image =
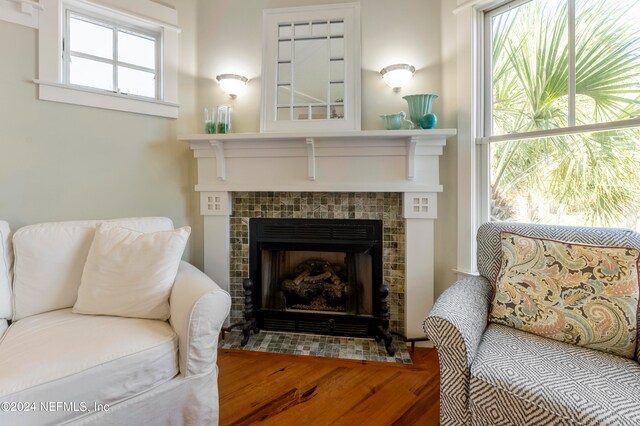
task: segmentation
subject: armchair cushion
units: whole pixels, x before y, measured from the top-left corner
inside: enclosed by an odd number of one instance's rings
[[[553,240],[527,237],[512,233],[502,232],[502,267],[495,284],[495,289],[489,321],[501,324],[557,340],[630,358],[634,358],[636,346],[638,298],[638,261],[640,250],[620,247],[600,247],[566,243]]]
[[[151,389],[170,380],[178,374],[177,336],[168,323],[163,321],[106,316],[90,316],[74,314],[68,308],[28,317],[13,323],[3,336],[0,348],[0,402],[33,402],[37,403],[52,401],[84,403],[92,410],[94,402],[111,405]],[[39,410],[33,413],[15,413],[26,417],[3,419],[3,424],[57,424],[83,414],[81,406],[79,411],[62,410],[41,413],[44,417],[37,420],[29,416],[38,416]]]
[[[59,309],[72,307],[75,303],[85,263],[97,226],[102,222],[114,223],[126,228],[142,232],[153,232],[173,229],[172,221],[167,218],[140,218],[118,219],[107,221],[98,220],[45,223],[26,226],[19,229],[13,234],[13,244],[15,257],[14,264],[13,297],[13,319],[18,320],[28,316]]]
[[[115,224],[102,223],[98,227],[86,261],[76,302],[73,308],[73,313],[109,315],[164,320],[169,318],[169,296],[190,232],[190,227],[185,227],[170,231],[143,233],[123,228]]]
[[[635,361],[545,338],[497,324],[490,324],[484,334],[470,372],[470,407],[473,424],[482,425],[544,424],[589,425],[640,425],[640,365]]]
[[[480,226],[477,233],[477,261],[478,271],[491,282],[495,282],[501,266],[501,231],[509,232],[539,238],[551,239],[581,244],[617,247],[626,247],[640,249],[640,233],[628,229],[608,228],[599,228],[564,226],[537,225],[505,222],[487,222]],[[640,343],[636,348],[636,360],[640,361]],[[639,305],[638,324],[637,328],[640,332],[640,307]]]
[[[508,232],[538,238],[550,239],[580,244],[599,246],[640,248],[640,234],[626,229],[539,225],[503,222],[487,222],[480,226],[477,233],[478,252],[477,257],[478,271],[491,282],[495,282],[501,267],[502,256],[501,233]]]

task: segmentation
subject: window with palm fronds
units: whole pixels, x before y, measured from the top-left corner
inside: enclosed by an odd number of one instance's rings
[[[489,143],[491,219],[530,222],[629,227],[640,230],[640,0],[532,0],[513,2],[485,14],[485,35],[488,39],[485,60],[490,78],[486,79],[485,142]]]

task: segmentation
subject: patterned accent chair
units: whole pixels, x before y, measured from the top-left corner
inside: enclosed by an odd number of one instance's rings
[[[434,343],[438,351],[440,365],[441,389],[440,423],[444,426],[461,425],[640,425],[640,344],[636,349],[635,360],[625,358],[541,337],[487,321],[492,295],[492,283],[497,277],[501,264],[501,232],[506,231],[530,236],[591,245],[640,248],[640,234],[629,230],[536,225],[492,222],[482,225],[477,232],[479,277],[466,278],[454,284],[443,293],[424,322],[425,333]]]

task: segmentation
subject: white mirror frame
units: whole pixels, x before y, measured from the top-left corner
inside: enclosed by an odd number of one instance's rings
[[[347,3],[317,6],[271,9],[264,10],[263,17],[262,95],[261,108],[261,132],[291,132],[310,131],[314,132],[359,131],[361,127],[361,81],[360,32],[360,3]],[[303,21],[326,20],[339,19],[344,21],[344,55],[345,71],[344,94],[344,118],[338,119],[283,120],[277,120],[277,104],[278,32],[279,24]]]

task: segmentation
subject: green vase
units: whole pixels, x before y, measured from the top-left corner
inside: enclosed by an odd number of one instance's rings
[[[420,119],[427,114],[431,113],[433,101],[439,97],[434,94],[417,94],[415,95],[409,95],[402,97],[408,102],[409,116],[410,120],[413,122],[416,128],[420,128]]]

